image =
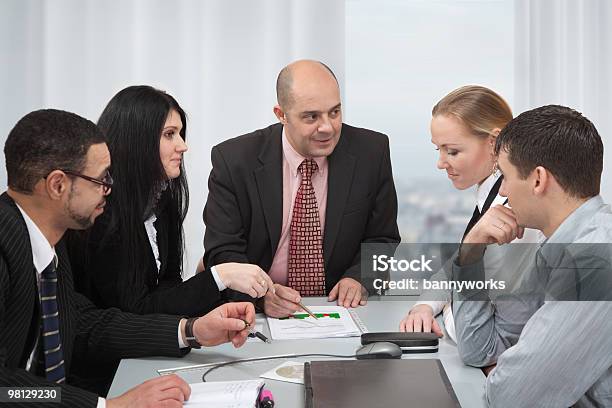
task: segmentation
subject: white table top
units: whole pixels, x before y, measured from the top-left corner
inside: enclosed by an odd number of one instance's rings
[[[109,397],[117,396],[144,381],[158,375],[157,370],[245,358],[285,354],[324,353],[347,355],[353,354],[360,345],[359,337],[347,338],[273,341],[270,345],[259,341],[247,343],[239,349],[234,349],[231,344],[191,351],[188,355],[181,359],[165,358],[122,359],[109,393]],[[421,358],[440,358],[461,405],[470,408],[485,407],[484,392],[485,377],[479,369],[463,365],[458,355],[456,345],[446,337],[440,340],[439,353],[404,354],[402,359]],[[354,309],[369,331],[398,331],[399,322],[413,304],[415,298],[407,297],[371,297],[366,306]],[[245,363],[220,368],[207,375],[207,381],[256,379],[261,374],[279,365],[288,359]],[[282,382],[266,379],[266,388],[271,390],[278,407],[304,407],[304,385]],[[202,369],[183,372],[179,374],[188,382],[193,383],[201,380]],[[304,298],[305,305],[323,305],[328,304],[324,298]],[[306,361],[324,359],[315,357],[290,359],[296,361]],[[263,333],[269,336],[268,325],[264,325]]]

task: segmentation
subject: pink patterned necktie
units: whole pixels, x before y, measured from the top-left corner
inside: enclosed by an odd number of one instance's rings
[[[313,159],[306,159],[299,165],[299,170],[302,175],[302,179],[296,195],[290,229],[290,234],[288,268],[288,286],[299,292],[301,296],[325,296],[325,277],[321,229],[318,208],[315,194],[311,179],[312,174],[319,168]]]

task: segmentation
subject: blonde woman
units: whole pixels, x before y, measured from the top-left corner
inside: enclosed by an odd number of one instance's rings
[[[446,172],[449,179],[456,189],[463,190],[477,186],[475,209],[473,215],[464,232],[464,237],[482,215],[492,206],[506,204],[506,198],[497,194],[503,178],[495,169],[496,158],[494,152],[495,140],[500,131],[513,117],[510,107],[502,97],[486,87],[471,85],[455,89],[439,101],[432,109],[431,132],[431,141],[439,152],[437,168]],[[446,331],[452,339],[456,339],[449,294],[444,300],[434,301],[419,300],[400,322],[400,331],[411,332],[433,332],[442,337],[443,331],[434,317],[442,312]],[[535,230],[526,230],[522,242],[536,242],[539,238]]]

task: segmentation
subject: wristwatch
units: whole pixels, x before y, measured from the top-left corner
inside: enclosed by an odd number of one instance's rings
[[[197,349],[201,348],[201,346],[194,334],[193,331],[193,326],[195,322],[198,318],[188,318],[186,323],[185,326],[185,338],[189,347]]]

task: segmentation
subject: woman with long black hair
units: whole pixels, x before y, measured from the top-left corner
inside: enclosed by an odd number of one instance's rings
[[[111,171],[114,183],[104,211],[90,230],[83,234],[73,234],[70,238],[70,252],[75,271],[76,288],[100,307],[118,307],[125,311],[137,313],[166,313],[190,316],[200,315],[211,310],[222,301],[220,293],[225,287],[246,293],[254,298],[263,296],[273,285],[268,275],[255,265],[232,263],[221,264],[197,274],[184,282],[182,278],[182,265],[184,245],[183,223],[188,209],[189,194],[182,156],[187,150],[186,139],[187,125],[185,112],[171,95],[148,86],[132,86],[122,90],[112,98],[99,118],[98,125],[106,135],[111,157]]]

